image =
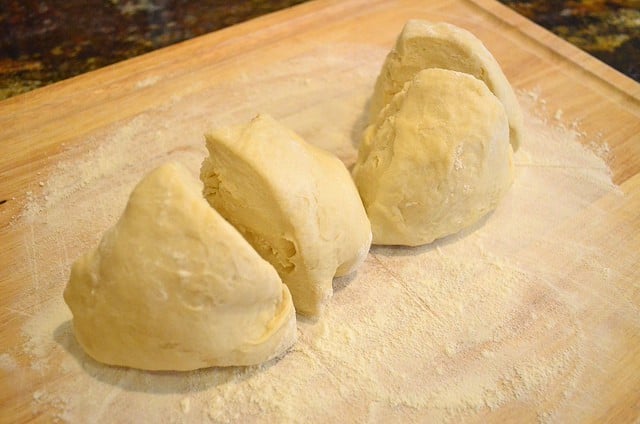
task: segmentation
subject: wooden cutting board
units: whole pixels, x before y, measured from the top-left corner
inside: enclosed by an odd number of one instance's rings
[[[109,160],[109,134],[130,137],[132,151],[140,132],[126,133],[136,121],[150,114],[164,118],[165,130],[178,123],[193,123],[194,133],[199,134],[201,121],[216,122],[208,110],[199,110],[198,93],[217,93],[220,103],[232,103],[240,88],[244,97],[265,105],[271,96],[281,103],[290,102],[289,122],[294,124],[297,115],[309,122],[319,94],[310,93],[308,98],[292,98],[260,84],[285,84],[288,78],[300,78],[294,66],[306,69],[299,86],[330,76],[334,61],[355,51],[364,51],[356,64],[366,63],[367,51],[371,51],[372,65],[365,70],[355,67],[344,75],[375,72],[381,61],[378,52],[389,50],[406,19],[415,18],[450,22],[471,30],[487,45],[518,92],[543,97],[543,106],[560,121],[579,124],[579,130],[610,150],[606,160],[621,194],[588,200],[592,205],[574,216],[558,218],[557,236],[580,233],[585,244],[611,258],[608,279],[554,260],[553,244],[522,247],[561,280],[581,281],[584,291],[603,292],[603,303],[585,295],[580,319],[584,324],[583,341],[588,344],[611,343],[605,358],[588,357],[582,364],[579,382],[590,396],[567,402],[568,396],[546,396],[544,391],[467,410],[461,415],[446,415],[467,420],[553,421],[555,415],[537,410],[544,399],[546,409],[575,422],[632,422],[640,418],[640,175],[640,85],[495,2],[487,0],[380,1],[362,0],[313,1],[0,102],[0,201],[0,248],[0,422],[74,420],[62,400],[47,402],[57,384],[66,386],[94,368],[83,361],[79,369],[64,366],[64,355],[82,355],[60,349],[43,369],[35,359],[47,354],[37,341],[58,338],[56,328],[41,331],[40,338],[34,338],[34,318],[53,297],[62,295],[69,258],[61,262],[61,269],[43,276],[70,246],[85,249],[95,244],[103,228],[67,241],[54,237],[36,237],[40,227],[25,222],[35,213],[48,213],[32,206],[46,205],[47,186],[63,187],[59,175],[66,172],[69,184],[73,184],[73,157],[83,160],[78,179],[87,175],[87,154],[104,147],[101,160]],[[260,70],[268,71],[279,63],[291,64],[291,75],[281,71],[276,78],[260,80]],[[377,422],[391,419],[392,415],[362,415],[354,404],[351,420]],[[150,163],[169,151],[151,143],[140,148],[148,149]],[[196,99],[188,111],[176,116],[169,104],[184,104],[190,98]],[[203,420],[187,414],[190,404],[182,402],[182,413],[173,421]],[[136,392],[123,382],[97,378],[96,387],[111,383]],[[73,203],[68,206],[69,228],[77,220]],[[419,422],[423,405],[412,405],[413,420]],[[337,151],[346,162],[353,161],[353,151]],[[94,419],[109,422],[109,413],[102,410]],[[331,125],[306,129],[311,137]],[[382,412],[398,412],[399,405],[392,402]],[[591,328],[611,328],[608,334],[591,332]],[[338,110],[326,118],[339,120],[343,111]],[[312,421],[330,421],[325,417],[301,417]],[[147,391],[167,395],[158,385]],[[309,64],[312,58],[325,58],[325,63]],[[536,345],[537,340],[525,339],[520,343]],[[579,304],[581,291],[571,293]],[[624,300],[606,293],[623,293]],[[76,183],[89,196],[96,194]],[[94,387],[81,388],[89,396]],[[117,408],[110,398],[103,404]],[[40,315],[41,329],[46,318]],[[210,413],[203,418],[216,418]]]

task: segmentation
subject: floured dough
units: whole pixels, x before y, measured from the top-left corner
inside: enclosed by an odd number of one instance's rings
[[[419,20],[409,20],[405,25],[393,48],[388,55],[377,80],[370,107],[370,123],[374,121],[384,106],[388,104],[393,96],[402,89],[403,85],[414,77],[420,70],[428,68],[442,68],[470,74],[483,81],[491,91],[502,103],[507,114],[510,128],[510,141],[515,152],[522,142],[524,130],[523,116],[515,94],[497,62],[481,41],[468,31],[447,23],[432,23]]]
[[[365,132],[353,174],[371,222],[375,244],[421,245],[458,231],[474,223],[494,208],[512,183],[512,149],[509,143],[507,116],[501,103],[488,89],[484,83],[468,74],[440,69],[428,69],[419,72],[392,100]]]
[[[87,253],[74,263],[64,297],[73,314],[73,324],[76,338],[90,356],[103,363],[152,370],[189,370],[212,366],[247,365],[260,363],[281,354],[294,343],[296,335],[295,312],[288,289],[281,281],[273,267],[261,258],[234,228],[212,209],[202,197],[199,182],[178,164],[166,164],[149,173],[135,188],[123,214],[115,226],[106,232],[97,248]]]
[[[327,152],[311,145],[267,115],[258,115],[247,125],[215,130],[205,137],[210,155],[203,163],[201,174],[205,186],[204,193],[210,204],[235,226],[261,255],[274,266],[291,291],[296,310],[307,315],[318,315],[324,301],[332,295],[332,278],[352,272],[365,258],[371,243],[370,224],[354,184],[343,163]]]

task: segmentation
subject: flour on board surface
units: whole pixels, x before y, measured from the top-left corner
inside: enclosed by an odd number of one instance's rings
[[[614,298],[603,289],[617,276],[605,257],[568,225],[594,201],[604,196],[620,196],[604,161],[579,141],[586,136],[575,129],[536,111],[541,95],[520,95],[530,136],[515,156],[517,180],[499,208],[475,227],[427,246],[415,248],[374,247],[356,275],[335,280],[335,294],[320,321],[299,320],[297,345],[284,357],[256,367],[207,369],[183,373],[157,373],[103,366],[87,357],[73,337],[69,313],[61,297],[72,261],[98,241],[102,233],[117,220],[134,185],[142,175],[168,159],[180,161],[197,175],[205,151],[202,135],[209,127],[244,122],[262,110],[282,121],[309,141],[337,154],[348,166],[353,163],[367,101],[386,51],[348,44],[329,46],[172,102],[82,140],[82,155],[70,151],[44,183],[42,196],[33,196],[16,226],[25,226],[23,272],[30,284],[14,306],[17,315],[24,314],[24,344],[16,348],[28,354],[31,363],[20,368],[6,352],[0,364],[18,379],[29,373],[37,383],[32,402],[33,414],[45,411],[58,421],[129,421],[138,416],[153,422],[335,422],[336,418],[356,422],[458,421],[470,417],[489,417],[503,406],[533,412],[533,420],[548,421],[563,419],[564,408],[590,396],[582,382],[585,367],[616,344],[615,334],[582,321],[581,312],[595,297]],[[579,285],[559,271],[596,275],[604,283],[578,300]],[[556,253],[549,264],[529,254],[544,245]],[[587,334],[596,331],[608,341],[599,346],[587,344]],[[621,303],[619,313],[638,313],[631,303]],[[579,408],[598,407],[586,403]]]

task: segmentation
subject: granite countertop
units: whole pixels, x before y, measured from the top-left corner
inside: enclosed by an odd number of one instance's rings
[[[498,0],[502,3],[604,62],[640,83],[640,0]]]
[[[195,1],[181,0],[72,0],[64,2],[49,0],[3,0],[0,9],[0,100],[64,79],[258,16],[303,2],[305,0],[265,0],[235,1],[232,5],[220,0]],[[640,0],[499,0],[499,1],[634,79],[640,82]]]

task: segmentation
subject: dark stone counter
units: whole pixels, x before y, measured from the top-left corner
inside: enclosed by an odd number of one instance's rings
[[[519,13],[630,77],[640,82],[640,0],[498,0]]]
[[[231,2],[222,0],[30,0],[0,0],[0,99],[5,98],[182,41],[300,3],[305,0],[256,0]]]
[[[200,35],[274,11],[300,3],[305,0],[257,0],[229,2],[217,0],[66,0],[2,0],[0,4],[0,99],[5,98]],[[503,3],[640,82],[640,0],[499,0]]]

